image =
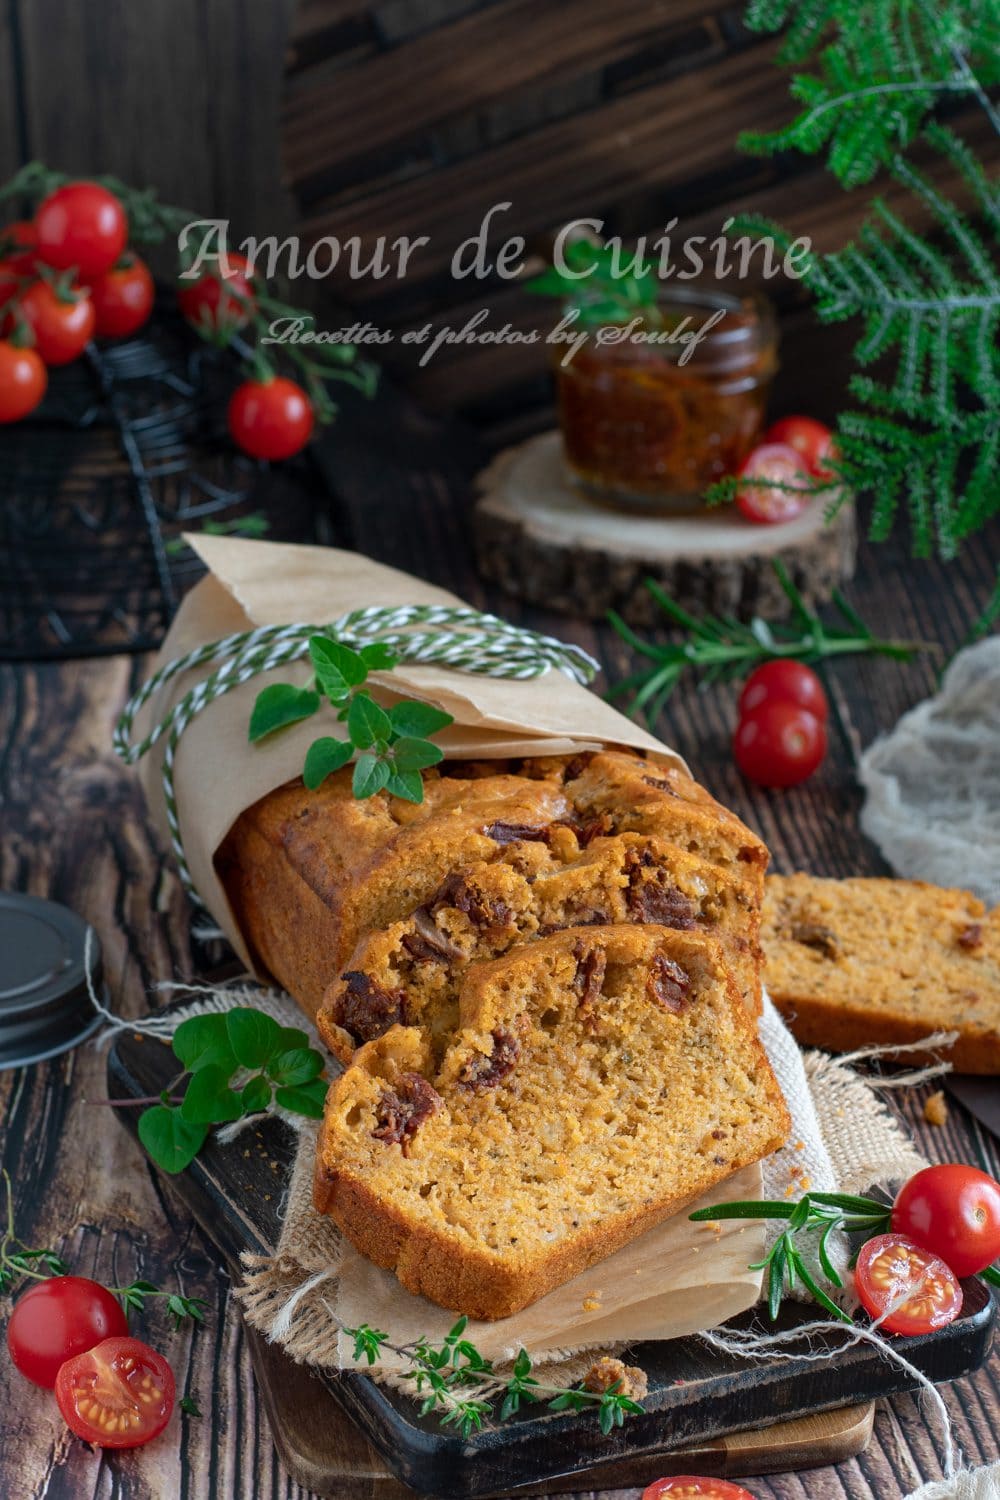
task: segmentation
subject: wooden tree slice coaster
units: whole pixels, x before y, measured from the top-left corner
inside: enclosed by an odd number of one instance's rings
[[[632,625],[647,626],[663,618],[642,583],[651,576],[682,605],[697,612],[775,618],[788,614],[788,603],[770,564],[778,556],[811,607],[826,601],[837,586],[853,575],[857,547],[853,505],[845,503],[829,526],[824,520],[825,500],[816,500],[803,515],[780,525],[755,527],[729,506],[687,517],[645,517],[603,507],[585,497],[573,484],[563,464],[560,434],[552,430],[500,453],[478,478],[473,530],[477,562],[482,575],[525,601],[586,618],[603,618],[610,607],[618,610]]]

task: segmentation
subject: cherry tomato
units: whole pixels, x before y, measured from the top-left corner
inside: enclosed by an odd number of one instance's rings
[[[223,275],[221,267],[193,282],[183,282],[178,290],[178,303],[185,318],[195,326],[213,332],[238,329],[247,323],[256,305],[253,287],[253,271],[248,259],[236,253],[227,253],[228,274]]]
[[[904,1236],[885,1233],[866,1242],[859,1253],[854,1274],[857,1293],[864,1307],[873,1318],[881,1318],[888,1308],[907,1297],[880,1325],[885,1331],[905,1335],[922,1335],[945,1326],[956,1319],[963,1306],[963,1293],[954,1272],[942,1259]]]
[[[893,1232],[907,1237],[943,1259],[958,1277],[976,1274],[1000,1258],[1000,1183],[975,1167],[962,1164],[941,1164],[921,1170],[904,1185],[894,1203],[891,1221]]]
[[[808,479],[802,459],[793,447],[782,443],[764,443],[751,450],[738,471],[739,479],[777,482],[789,485],[808,486]],[[769,488],[765,483],[746,484],[737,491],[736,502],[741,512],[748,520],[760,524],[773,524],[791,520],[804,510],[808,502],[808,494]]]
[[[96,320],[94,306],[89,296],[79,288],[74,288],[74,296],[67,298],[60,297],[47,282],[40,280],[33,283],[18,299],[19,310],[34,334],[36,350],[47,366],[59,366],[69,363],[81,354],[94,333]]]
[[[37,256],[37,231],[33,222],[25,220],[20,220],[0,228],[0,250],[3,265],[20,275],[30,274],[35,268]]]
[[[170,1366],[164,1358],[140,1340],[129,1337],[111,1337],[66,1362],[59,1369],[54,1392],[62,1416],[72,1431],[86,1441],[107,1448],[131,1448],[143,1444],[160,1435],[170,1418],[175,1400],[175,1380]]]
[[[671,1497],[675,1500],[685,1500],[688,1496],[695,1500],[754,1500],[753,1496],[743,1488],[722,1479],[681,1475],[656,1480],[643,1491],[642,1500],[659,1500],[663,1496]]]
[[[66,1361],[84,1353],[107,1338],[127,1335],[127,1319],[120,1304],[110,1291],[90,1279],[76,1276],[57,1276],[38,1283],[19,1298],[8,1322],[7,1341],[11,1357],[18,1370],[35,1384],[51,1389],[55,1384],[60,1368]]]
[[[81,277],[89,280],[101,275],[112,267],[124,251],[127,239],[127,219],[123,206],[116,196],[97,184],[86,181],[70,183],[57,189],[42,202],[35,215],[39,256],[47,264],[59,270],[75,268]]]
[[[15,422],[30,414],[42,401],[47,387],[48,377],[44,362],[33,348],[19,347],[8,340],[0,340],[0,423]]]
[[[824,480],[833,477],[833,472],[828,466],[828,462],[838,456],[836,445],[831,430],[821,422],[805,416],[790,416],[773,423],[764,434],[763,443],[785,444],[793,448],[803,459],[810,473]]]
[[[130,252],[121,262],[91,283],[89,289],[96,317],[96,333],[103,337],[120,338],[133,334],[147,322],[153,307],[155,290],[153,278],[144,261]]]
[[[791,702],[768,701],[741,719],[734,734],[733,751],[738,768],[749,780],[761,786],[779,788],[797,785],[812,775],[824,759],[827,747],[826,727],[816,716]]]
[[[791,703],[805,709],[825,724],[828,717],[828,703],[821,680],[813,670],[803,663],[790,659],[777,659],[764,663],[753,671],[745,681],[739,700],[739,715],[743,717],[771,701]]]
[[[281,375],[264,382],[249,380],[238,387],[231,399],[228,410],[228,422],[230,433],[238,446],[254,457],[270,460],[280,460],[292,456],[304,447],[312,432],[314,417],[312,406],[304,390],[297,384]]]

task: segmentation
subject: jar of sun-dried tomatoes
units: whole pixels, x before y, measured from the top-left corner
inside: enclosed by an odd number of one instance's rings
[[[555,345],[558,407],[566,460],[576,483],[587,493],[619,508],[666,514],[690,513],[700,508],[706,487],[737,469],[762,432],[769,389],[777,367],[777,328],[770,304],[761,296],[738,297],[701,289],[663,288],[654,313],[643,313],[627,323],[588,330],[587,341],[567,360],[564,346]]]

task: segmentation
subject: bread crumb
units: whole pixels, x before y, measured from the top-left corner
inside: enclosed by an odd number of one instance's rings
[[[800,1182],[800,1187],[803,1192],[808,1192],[811,1186],[811,1180],[807,1175],[802,1175]]]
[[[601,1303],[599,1299],[592,1296],[587,1296],[582,1302],[582,1309],[586,1312],[595,1311],[601,1309]]]
[[[805,1142],[801,1139],[794,1142],[794,1149],[797,1151],[803,1151],[805,1148]]]
[[[703,1221],[702,1227],[713,1232],[718,1235],[721,1234],[722,1227],[720,1222],[716,1221]]]
[[[634,1400],[642,1400],[648,1393],[648,1381],[645,1372],[639,1367],[626,1365],[619,1359],[606,1355],[600,1357],[588,1372],[583,1381],[584,1388],[595,1393],[602,1393],[617,1385],[620,1393]]]
[[[928,1124],[939,1127],[945,1125],[949,1117],[949,1111],[947,1101],[944,1092],[940,1090],[928,1096],[923,1107],[923,1113],[924,1119]]]

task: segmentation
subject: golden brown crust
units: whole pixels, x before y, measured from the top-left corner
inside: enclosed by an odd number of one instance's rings
[[[958,1030],[958,1041],[942,1051],[960,1072],[1000,1074],[1000,908],[986,914],[982,903],[965,891],[938,888],[923,882],[882,879],[823,880],[800,874],[767,879],[763,936],[766,987],[800,1041],[832,1051],[848,1051],[871,1044],[905,1048],[935,1032]],[[902,1052],[902,1060],[924,1056]]]

